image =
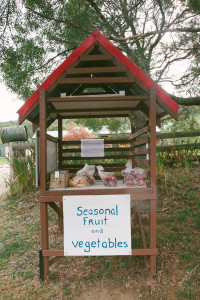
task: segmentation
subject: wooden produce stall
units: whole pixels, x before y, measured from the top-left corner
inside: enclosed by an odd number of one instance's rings
[[[34,131],[40,127],[40,196],[41,230],[40,273],[41,278],[45,278],[49,272],[49,267],[55,262],[64,256],[64,250],[49,249],[48,206],[54,209],[60,217],[60,230],[63,231],[63,196],[80,195],[120,195],[129,194],[138,219],[143,245],[143,249],[132,249],[132,255],[138,255],[150,258],[150,267],[152,276],[156,273],[156,257],[158,253],[156,246],[156,126],[160,126],[160,119],[168,114],[177,120],[177,111],[179,107],[161,88],[98,31],[94,30],[92,34],[49,76],[18,111],[20,125],[26,118],[32,122]],[[75,175],[77,170],[81,169],[88,160],[95,165],[102,165],[106,171],[114,171],[119,173],[124,170],[127,159],[132,161],[132,166],[144,168],[150,183],[144,187],[123,186],[120,176],[116,187],[106,187],[99,181],[96,185],[80,188],[69,187],[56,189],[49,189],[47,182],[47,144],[49,140],[57,144],[58,153],[57,158],[59,170],[68,170],[71,176]],[[62,141],[62,119],[85,118],[101,118],[108,117],[114,118],[119,117],[130,118],[132,123],[132,132],[128,140],[108,138],[104,140],[105,157],[81,157],[81,141]],[[140,212],[144,205],[149,206],[149,241],[146,242],[141,220]],[[47,127],[58,118],[58,139],[47,135]],[[124,147],[118,147],[123,143]]]

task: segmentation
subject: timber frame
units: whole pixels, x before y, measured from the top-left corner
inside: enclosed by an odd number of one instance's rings
[[[156,257],[158,253],[156,245],[156,126],[160,126],[160,118],[168,113],[177,120],[177,111],[179,107],[166,93],[104,37],[98,30],[94,30],[90,37],[66,59],[62,65],[57,68],[27,101],[18,112],[20,124],[27,118],[33,123],[33,129],[40,128],[40,197],[41,233],[40,270],[40,279],[46,278],[49,273],[49,269],[52,264],[64,256],[64,250],[49,249],[49,230],[48,209],[49,205],[60,216],[60,231],[63,232],[63,196],[70,195],[89,195],[130,194],[131,200],[134,205],[134,210],[137,218],[143,245],[143,249],[132,249],[132,254],[150,258],[150,268],[152,276],[156,274]],[[55,190],[49,190],[47,183],[47,139],[52,140],[57,143],[58,151],[58,169],[68,169],[70,174],[74,174],[86,163],[81,156],[72,158],[70,154],[74,152],[79,153],[80,149],[69,149],[72,145],[80,146],[80,141],[62,141],[62,124],[63,119],[83,118],[120,117],[128,118],[131,114],[136,120],[141,119],[143,126],[132,125],[132,133],[128,140],[117,140],[109,139],[105,140],[105,154],[107,150],[111,155],[104,157],[115,159],[116,163],[102,162],[105,169],[119,172],[125,168],[124,160],[132,159],[132,166],[144,166],[146,173],[149,178],[149,186],[144,188],[131,188],[123,186],[112,188],[102,188],[90,189],[90,187],[76,189],[70,188]],[[142,224],[140,212],[146,205],[149,209],[149,242],[146,241]],[[58,138],[54,138],[47,135],[47,127],[56,119],[58,119]],[[119,143],[130,146],[121,149],[115,146]],[[98,158],[92,158],[95,164],[100,164]],[[73,164],[74,159],[78,160],[80,164]],[[60,93],[66,93],[66,97],[60,97]],[[106,149],[107,144],[113,148]],[[143,149],[137,148],[144,145]]]

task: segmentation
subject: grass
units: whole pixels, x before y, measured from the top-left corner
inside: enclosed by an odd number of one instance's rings
[[[0,236],[0,299],[79,299],[81,295],[86,295],[84,299],[92,299],[96,298],[109,299],[200,299],[200,284],[199,280],[200,270],[199,248],[200,210],[200,184],[199,180],[200,174],[200,165],[192,168],[189,175],[185,174],[185,168],[164,169],[162,176],[159,176],[158,183],[159,194],[157,214],[157,247],[159,251],[157,262],[157,277],[152,279],[142,257],[68,257],[61,260],[51,266],[51,273],[45,282],[39,281],[38,251],[40,247],[40,226],[39,203],[39,192],[35,190],[5,197],[1,196],[1,211],[0,226],[2,234]],[[62,249],[63,245],[62,237],[59,232],[58,227],[57,217],[53,210],[49,208],[50,225],[49,229],[50,235],[49,243],[52,248]],[[133,244],[137,247],[141,246],[137,225],[133,225]],[[146,236],[148,231],[148,212],[144,210],[142,216]]]
[[[0,165],[7,163],[7,159],[3,157],[0,157]]]

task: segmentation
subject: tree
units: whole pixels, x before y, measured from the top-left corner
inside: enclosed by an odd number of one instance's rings
[[[166,89],[173,87],[173,98],[180,104],[189,105],[200,105],[199,89],[200,61],[199,40],[200,26],[199,28],[200,0],[114,0],[30,0],[0,0],[0,49],[1,53],[0,66],[6,85],[23,99],[27,99],[49,73],[76,48],[77,48],[92,31],[97,28],[146,73],[152,77],[155,81]]]
[[[95,135],[93,134],[81,125],[77,125],[77,124],[73,122],[66,125],[66,129],[67,133],[64,135],[63,140],[77,140],[91,138],[95,138]]]

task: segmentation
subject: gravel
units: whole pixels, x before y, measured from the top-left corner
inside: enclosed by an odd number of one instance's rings
[[[10,168],[8,164],[3,164],[1,165],[0,166],[0,194],[2,194],[6,192],[7,191],[6,182],[7,181],[9,180]]]

